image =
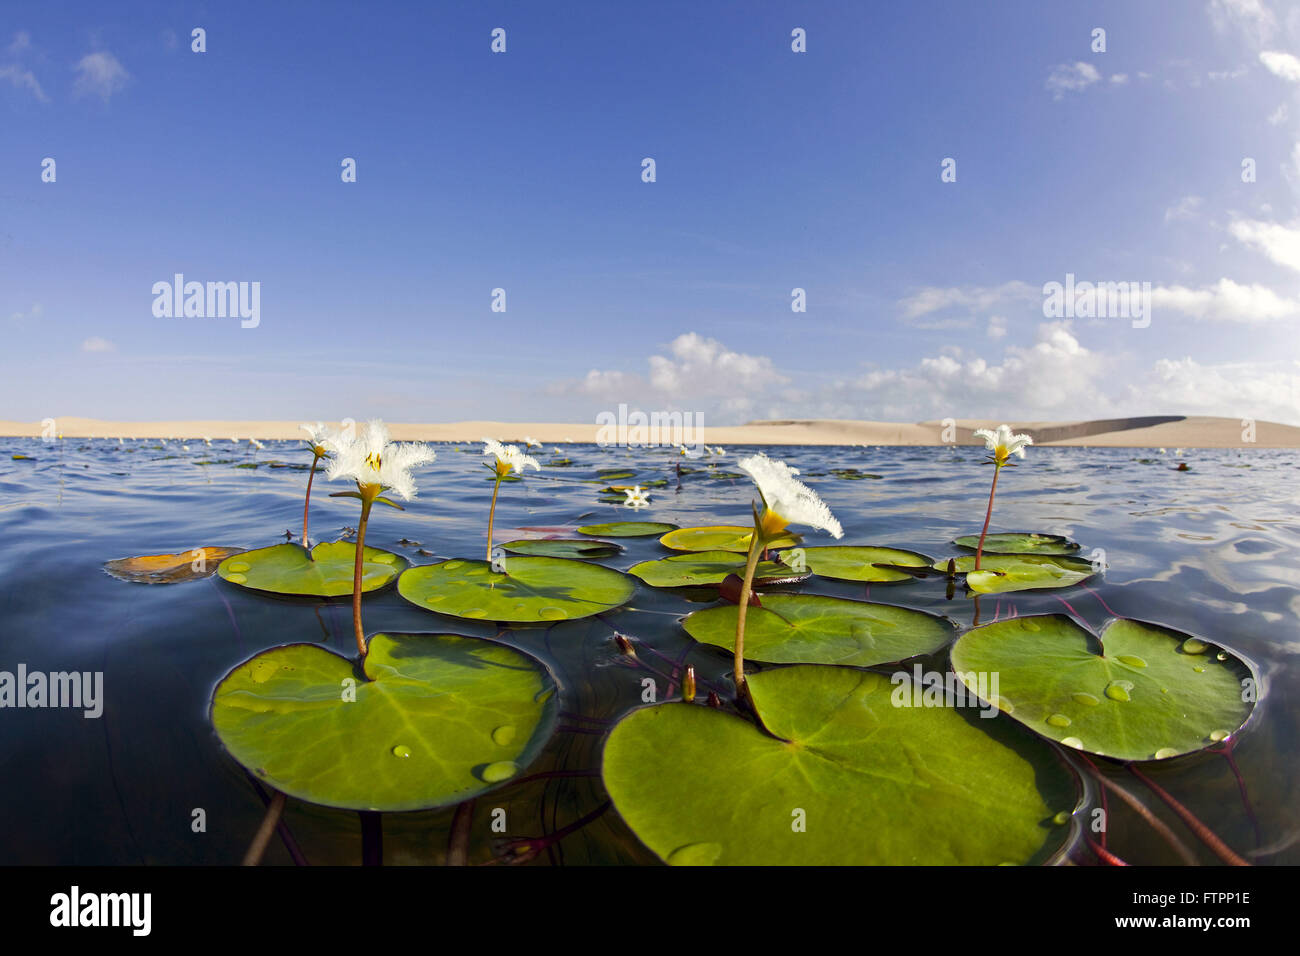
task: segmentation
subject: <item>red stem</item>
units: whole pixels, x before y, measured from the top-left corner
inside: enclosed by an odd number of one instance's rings
[[[1001,466],[995,463],[994,477],[991,486],[986,516],[976,551],[974,566],[974,570],[978,571],[981,567],[983,545],[986,537],[991,518],[997,481]]]
[[[353,621],[355,639],[361,659],[365,658],[367,652],[361,618],[361,605],[365,534],[366,526],[372,503],[370,499],[363,497],[361,518],[358,525],[354,568]]]
[[[301,542],[305,548],[309,548],[308,539],[308,517],[311,491],[315,473],[320,455],[314,457],[309,475],[309,479],[306,492],[303,515],[303,526]]]

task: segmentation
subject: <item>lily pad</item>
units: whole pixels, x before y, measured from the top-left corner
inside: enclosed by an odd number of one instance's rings
[[[1236,733],[1250,716],[1254,703],[1243,700],[1243,680],[1256,680],[1249,667],[1237,657],[1171,628],[1131,619],[1111,619],[1097,638],[1067,615],[1054,614],[1012,618],[969,630],[952,648],[952,668],[969,688],[971,673],[997,674],[999,704],[1011,717],[1044,736],[1077,749],[1122,760],[1160,759],[1198,751]]]
[[[1012,555],[984,554],[979,572],[974,570],[975,555],[968,555],[955,558],[955,572],[966,575],[967,588],[976,593],[1000,593],[1025,590],[1065,588],[1089,579],[1097,572],[1091,562],[1080,558],[1064,555]],[[943,572],[947,569],[948,559],[941,559],[932,565]]]
[[[900,549],[869,546],[825,546],[802,549],[804,562],[811,571],[819,576],[839,580],[869,582],[891,582],[913,579],[913,575],[892,568],[900,566],[922,568],[931,568],[933,559],[919,553]],[[780,553],[777,558],[786,565],[797,564],[797,557],[792,549]]]
[[[596,473],[599,478],[606,481],[612,481],[626,479],[634,477],[636,473],[634,471],[623,469],[598,469]]]
[[[883,475],[872,473],[868,473],[856,468],[840,468],[836,469],[832,469],[830,473],[836,477],[845,480],[881,479]]]
[[[580,539],[522,539],[504,543],[498,546],[509,552],[517,554],[576,559],[592,559],[611,556],[619,553],[623,550],[621,546],[609,542]]]
[[[506,573],[493,571],[487,561],[455,559],[409,569],[400,577],[397,588],[402,597],[423,609],[456,617],[518,623],[552,622],[579,619],[611,610],[627,602],[635,591],[635,582],[624,573],[585,562],[548,557],[520,556],[505,559]]]
[[[581,526],[576,530],[581,534],[599,537],[639,537],[655,535],[661,535],[669,531],[675,530],[678,526],[668,523],[656,522],[625,521]]]
[[[956,633],[949,619],[907,608],[818,595],[777,593],[764,596],[762,606],[748,608],[745,629],[745,659],[760,662],[838,664],[866,667],[895,662],[936,651],[950,642]],[[684,628],[695,640],[733,650],[739,608],[731,604],[694,612],[685,619]]]
[[[984,543],[984,554],[1017,554],[1068,555],[1073,554],[1081,548],[1079,544],[1063,536],[1028,532],[988,533]],[[973,551],[978,548],[979,534],[960,536],[952,542],[956,546]]]
[[[350,596],[354,590],[355,543],[339,541],[318,543],[309,554],[301,545],[287,543],[241,553],[223,560],[217,568],[218,575],[228,582],[253,590],[288,595],[327,597]],[[410,563],[398,554],[367,546],[364,550],[362,593],[379,589],[393,582]]]
[[[452,805],[476,797],[520,773],[535,759],[554,729],[557,714],[556,683],[538,659],[494,641],[447,634],[377,634],[371,636],[364,669],[368,681],[358,680],[353,662],[316,645],[298,644],[272,648],[236,666],[214,689],[210,721],[231,756],[265,782],[290,796],[326,806],[356,810],[409,811]]]
[[[229,556],[243,553],[243,549],[230,547],[203,547],[178,553],[138,556],[111,560],[104,564],[105,571],[113,577],[127,582],[149,584],[169,584],[205,578],[216,572],[219,564]]]
[[[749,675],[746,682],[769,736],[748,720],[718,709],[678,701],[637,709],[613,727],[604,749],[603,781],[619,813],[645,845],[670,864],[767,865],[986,865],[1046,862],[1064,847],[1072,828],[1054,824],[1053,817],[1074,812],[1080,796],[1076,777],[1049,745],[1019,731],[1012,722],[974,717],[950,707],[895,707],[896,690],[887,676],[845,667],[798,665]]]
[[[707,526],[701,527],[683,528],[669,532],[660,538],[660,543],[669,549],[687,552],[726,551],[747,554],[752,540],[753,527],[735,526]],[[789,547],[801,542],[801,536],[791,533],[783,533],[769,544],[769,549]]]
[[[681,554],[661,559],[642,562],[629,569],[628,573],[655,587],[677,587],[720,584],[729,574],[743,576],[747,556],[727,551],[707,551],[698,553]],[[768,561],[760,561],[756,568],[754,585],[788,583],[806,580],[812,573],[808,571],[797,572],[783,565]]]

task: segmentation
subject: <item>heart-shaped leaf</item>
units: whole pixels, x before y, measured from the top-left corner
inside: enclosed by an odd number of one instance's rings
[[[656,535],[661,535],[669,531],[676,530],[677,526],[669,523],[657,522],[625,521],[581,526],[576,530],[581,534],[599,537],[638,537]]]
[[[985,554],[982,558],[980,571],[974,571],[975,556],[967,555],[953,559],[957,573],[966,575],[966,584],[971,591],[978,593],[998,593],[1027,590],[1064,588],[1080,583],[1092,577],[1098,571],[1090,562],[1080,558],[1063,555],[1015,555]],[[934,569],[946,571],[949,559],[941,559],[933,563]]]
[[[1063,847],[1071,829],[1053,821],[1068,818],[1080,799],[1076,777],[1052,748],[1001,719],[982,719],[953,708],[895,706],[896,690],[884,675],[843,667],[797,665],[748,675],[749,691],[770,735],[734,713],[679,701],[637,709],[613,727],[604,750],[603,781],[618,811],[644,844],[668,863],[738,865],[1000,864],[1045,862]]]
[[[936,651],[951,641],[956,631],[948,619],[912,609],[818,595],[773,593],[764,596],[762,606],[748,608],[745,629],[745,659],[759,662],[840,664],[866,667],[895,662]],[[729,605],[694,612],[685,619],[684,628],[694,639],[729,650],[733,650],[739,608]]]
[[[211,723],[230,754],[259,778],[289,796],[334,808],[404,812],[451,805],[476,797],[520,773],[535,759],[553,730],[557,714],[556,683],[539,660],[498,642],[447,634],[378,634],[372,635],[364,667],[367,680],[358,679],[354,663],[317,645],[297,644],[268,649],[235,667],[214,689],[211,708]]]
[[[228,582],[253,590],[288,595],[327,597],[351,596],[354,587],[355,543],[339,541],[318,543],[309,554],[301,545],[287,543],[237,554],[221,562],[217,569],[218,575]],[[394,553],[366,546],[364,550],[362,593],[373,591],[391,584],[408,564],[406,559]]]
[[[708,526],[677,529],[660,537],[660,543],[669,549],[686,552],[727,551],[744,554],[748,552],[752,539],[753,527],[731,526]],[[768,545],[769,549],[786,548],[797,544],[802,540],[798,534],[783,533]]]
[[[642,562],[629,569],[628,573],[655,587],[678,587],[720,584],[729,574],[743,575],[747,556],[726,551],[709,551],[676,555],[667,558]],[[812,574],[808,571],[797,572],[783,565],[768,561],[760,561],[756,568],[754,584],[767,584],[791,583],[804,580]]]
[[[117,579],[134,583],[155,584],[178,583],[208,577],[215,573],[220,562],[229,556],[242,553],[243,549],[231,547],[203,547],[177,553],[140,556],[117,559],[106,562],[104,566],[107,573]]]
[[[1079,544],[1063,536],[1029,532],[989,533],[985,538],[983,550],[985,554],[1015,554],[1068,555],[1073,554],[1081,548]],[[952,543],[956,546],[973,551],[977,550],[979,543],[979,534],[957,537]]]
[[[972,690],[971,674],[986,674],[986,686],[1002,710],[1038,733],[1072,747],[1121,760],[1160,759],[1201,750],[1237,732],[1253,710],[1254,693],[1244,693],[1243,681],[1250,680],[1249,690],[1256,693],[1257,681],[1246,663],[1214,646],[1160,625],[1128,619],[1111,619],[1098,639],[1068,616],[1055,614],[1013,618],[971,629],[956,642],[951,653],[953,669]]]
[[[913,575],[893,569],[898,566],[924,568],[931,567],[933,559],[919,553],[900,549],[869,546],[823,546],[788,550],[779,553],[778,560],[787,565],[798,567],[798,550],[803,551],[803,560],[808,569],[819,576],[839,580],[869,582],[893,582],[913,579]]]
[[[509,552],[517,554],[576,559],[594,559],[616,555],[623,550],[621,546],[608,542],[579,539],[522,539],[504,543],[498,546]]]
[[[585,562],[546,557],[522,556],[505,558],[505,573],[493,571],[489,562],[455,559],[409,569],[399,578],[398,591],[408,601],[424,609],[456,617],[518,623],[537,623],[579,619],[614,609],[629,600],[635,590],[635,582],[621,572]]]

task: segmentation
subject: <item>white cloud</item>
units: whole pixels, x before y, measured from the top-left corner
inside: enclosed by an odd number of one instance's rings
[[[95,95],[107,102],[111,96],[122,89],[130,78],[129,74],[119,61],[110,52],[103,51],[88,54],[79,61],[75,68],[77,75],[74,88],[77,95]]]
[[[91,337],[84,340],[81,346],[83,352],[101,353],[114,351],[116,347],[113,343],[101,337]]]
[[[1172,206],[1166,209],[1164,219],[1166,223],[1173,221],[1189,220],[1194,218],[1203,201],[1200,196],[1185,196]]]
[[[1269,125],[1278,126],[1286,120],[1288,113],[1288,109],[1287,104],[1283,103],[1268,118]]]
[[[1230,224],[1229,231],[1236,239],[1262,252],[1274,262],[1296,271],[1300,271],[1300,219],[1288,225],[1255,220],[1236,220]]]
[[[1288,82],[1300,83],[1300,58],[1288,53],[1279,51],[1262,51],[1259,55],[1259,59],[1268,70]]]
[[[1239,284],[1228,278],[1221,278],[1216,284],[1196,289],[1178,285],[1154,287],[1151,293],[1153,321],[1158,320],[1158,310],[1168,309],[1200,320],[1249,323],[1257,323],[1300,316],[1300,300],[1284,298],[1265,286]]]
[[[998,286],[927,287],[899,301],[904,320],[911,320],[942,309],[955,308],[971,311],[984,311],[1008,302],[1029,300],[1039,297],[1039,292],[1023,281],[1013,280]]]
[[[27,312],[13,312],[10,316],[10,321],[19,322],[40,318],[43,312],[43,305],[39,302],[35,302]]]
[[[1241,67],[1230,71],[1210,71],[1207,75],[1211,81],[1216,81],[1236,79],[1245,75],[1247,71],[1245,67]]]
[[[25,52],[31,48],[30,35],[25,32],[19,31],[5,51],[16,62],[0,64],[0,80],[8,80],[12,86],[19,89],[26,88],[41,102],[49,102],[48,98],[33,72],[25,68],[17,62]]]
[[[1110,83],[1116,85],[1126,84],[1129,78],[1127,74],[1120,73],[1118,74],[1113,74],[1110,78]]]
[[[1276,27],[1276,20],[1271,10],[1260,0],[1211,0],[1210,7],[1211,16],[1215,26],[1222,33],[1234,26],[1255,42],[1263,43],[1270,38]]]
[[[1149,375],[1143,377],[1140,385],[1129,385],[1125,404],[1134,410],[1141,409],[1150,414],[1197,414],[1252,417],[1257,419],[1296,423],[1300,399],[1300,363],[1228,363],[1217,365],[1204,365],[1188,357],[1178,359],[1160,359],[1155,362]]]
[[[986,333],[989,338],[994,339],[1000,339],[1006,336],[1008,331],[1007,326],[1007,320],[1001,316],[992,316],[989,321]]]
[[[1045,88],[1053,93],[1053,99],[1058,100],[1062,99],[1066,92],[1074,92],[1081,91],[1100,80],[1100,74],[1091,64],[1081,61],[1071,64],[1061,64],[1053,68],[1046,81]]]

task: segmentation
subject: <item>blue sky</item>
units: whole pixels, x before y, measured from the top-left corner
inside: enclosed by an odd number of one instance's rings
[[[1138,413],[1218,414],[1300,422],[1300,6],[1269,0],[1141,3],[706,3],[184,3],[10,5],[0,19],[0,300],[0,417],[197,418],[585,421],[619,405],[694,411],[714,425],[769,417],[1074,419]],[[1151,283],[1150,322],[1045,316],[1043,286],[1070,273],[1082,281]],[[154,316],[152,286],[180,272],[189,280],[260,282],[260,320]],[[341,182],[342,158],[357,160],[357,182]],[[191,52],[192,28],[205,29],[207,52]],[[940,181],[943,159],[956,159],[956,182]],[[805,29],[807,52],[791,51],[792,29]],[[806,290],[807,312],[791,312],[794,288]],[[506,29],[506,52],[489,49],[495,27]],[[505,288],[506,312],[492,312],[492,289]],[[642,182],[643,158],[655,159],[656,182]],[[55,159],[56,181],[41,182],[44,158]],[[1243,159],[1254,159],[1255,181],[1242,182]],[[1093,29],[1105,29],[1105,52],[1094,52]]]

